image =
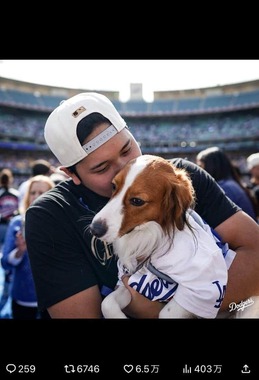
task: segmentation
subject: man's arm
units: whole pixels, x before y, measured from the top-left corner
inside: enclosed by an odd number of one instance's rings
[[[127,316],[138,319],[145,318],[151,319],[158,318],[160,312],[165,304],[161,302],[157,301],[152,301],[147,298],[128,285],[128,281],[129,277],[125,275],[122,279],[124,285],[129,291],[131,295],[131,301],[129,305],[123,310]]]
[[[102,298],[98,286],[94,286],[89,288],[63,300],[55,304],[48,308],[48,311],[52,319],[53,318],[63,318],[67,319],[74,318],[80,319],[81,318],[102,318],[101,308],[101,304]]]
[[[228,306],[232,301],[237,303],[254,295],[259,295],[259,225],[243,211],[239,211],[215,228],[217,232],[221,237],[223,241],[228,242],[230,248],[236,252],[236,256],[229,269],[228,276],[228,282],[225,297],[220,310],[228,310]]]

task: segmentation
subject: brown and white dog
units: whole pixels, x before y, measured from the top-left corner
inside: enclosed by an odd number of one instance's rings
[[[110,200],[102,210],[96,214],[90,226],[91,233],[106,243],[113,244],[114,252],[118,257],[119,274],[123,275],[123,271],[133,277],[132,286],[145,295],[154,300],[167,301],[159,315],[160,318],[216,318],[224,296],[227,280],[227,265],[221,250],[216,243],[210,229],[192,209],[194,202],[194,189],[186,171],[175,167],[169,161],[157,156],[143,155],[131,161],[115,176],[113,183],[113,194]],[[131,301],[130,293],[120,280],[120,286],[106,297],[102,303],[102,311],[105,318],[128,318],[122,311]],[[169,267],[169,275],[161,273],[166,273],[166,267]],[[234,252],[229,250],[230,254],[234,258]]]

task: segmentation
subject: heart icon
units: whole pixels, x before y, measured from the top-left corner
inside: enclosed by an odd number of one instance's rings
[[[130,373],[133,369],[133,365],[124,365],[124,367],[123,367],[125,372]]]

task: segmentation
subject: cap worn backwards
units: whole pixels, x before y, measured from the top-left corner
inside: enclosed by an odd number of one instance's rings
[[[254,167],[258,165],[259,165],[259,153],[253,153],[255,154],[251,154],[247,159],[247,164],[248,170],[250,170]]]
[[[45,139],[50,149],[60,162],[62,166],[69,167],[77,163],[83,159],[89,154],[107,141],[116,134],[126,127],[126,123],[120,115],[110,100],[106,96],[96,93],[90,92],[88,93],[81,93],[70,98],[64,101],[51,113],[46,122],[44,132]],[[77,126],[80,120],[94,112],[98,112],[108,119],[112,125],[107,128],[93,139],[86,144],[82,146],[79,141],[77,135]]]

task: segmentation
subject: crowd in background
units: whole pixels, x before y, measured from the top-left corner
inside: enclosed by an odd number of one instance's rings
[[[169,157],[187,157],[190,161],[195,161],[195,155],[201,150],[213,145],[226,149],[229,155],[234,159],[242,174],[247,170],[246,162],[247,152],[258,150],[259,126],[259,109],[252,109],[228,113],[196,114],[177,116],[159,112],[155,115],[125,115],[125,119],[129,128],[140,145],[143,154],[155,154]],[[10,168],[14,174],[14,187],[18,187],[20,182],[26,179],[32,161],[42,156],[48,160],[52,166],[58,166],[57,161],[51,153],[48,148],[43,135],[46,118],[46,113],[15,109],[10,111],[6,108],[0,109],[0,152],[1,167]]]
[[[31,176],[18,185],[18,189],[13,188],[14,177],[12,171],[8,168],[3,168],[0,173],[0,250],[2,281],[2,290],[0,287],[0,314],[2,318],[23,319],[44,319],[48,318],[48,314],[38,312],[36,294],[26,244],[26,240],[24,232],[24,221],[26,210],[35,199],[45,192],[49,190],[62,180],[66,179],[65,174],[45,160],[41,159],[33,162],[31,166]],[[2,311],[6,309],[6,305],[9,306],[8,312],[2,315]]]
[[[258,111],[251,112],[242,112],[231,114],[212,114],[194,115],[182,117],[170,117],[165,114],[159,118],[158,116],[146,118],[135,116],[134,119],[126,116],[125,119],[132,132],[136,139],[154,145],[164,142],[166,143],[171,136],[172,143],[179,141],[191,141],[195,140],[199,141],[218,140],[222,140],[226,141],[229,139],[241,138],[254,136],[258,136],[259,132],[259,118]],[[9,138],[22,136],[24,141],[33,141],[41,144],[46,145],[43,134],[46,115],[38,113],[37,117],[33,114],[10,113],[6,112],[0,115],[0,136],[4,136]]]

